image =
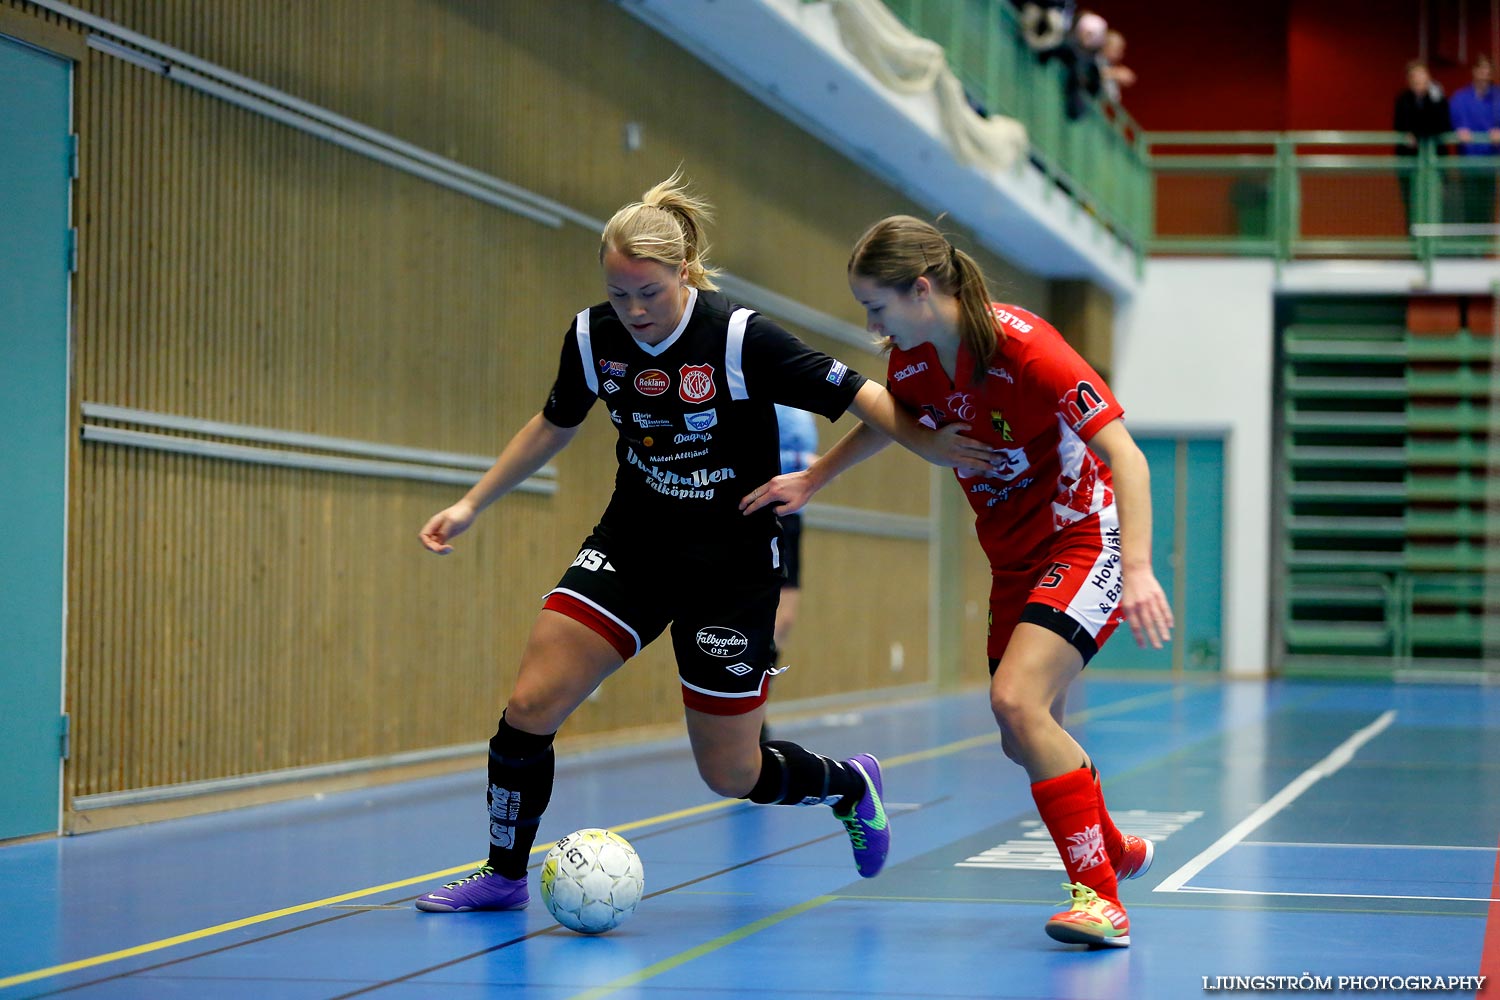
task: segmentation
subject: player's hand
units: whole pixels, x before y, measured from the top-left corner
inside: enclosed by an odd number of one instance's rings
[[[953,423],[945,426],[929,435],[922,455],[929,461],[939,466],[955,468],[964,476],[978,476],[990,470],[996,451],[984,442],[965,436],[961,433],[971,429],[971,425],[964,423]]]
[[[423,546],[435,554],[446,555],[453,551],[450,541],[468,528],[474,520],[475,512],[468,503],[461,501],[432,516],[420,532],[419,538]]]
[[[741,500],[739,507],[743,514],[751,514],[767,506],[775,505],[775,512],[782,517],[800,512],[816,491],[811,478],[805,471],[801,471],[778,476],[757,488]]]
[[[1170,641],[1174,618],[1164,593],[1149,565],[1124,569],[1122,598],[1120,607],[1138,645],[1143,648],[1148,644],[1160,650],[1165,642]]]

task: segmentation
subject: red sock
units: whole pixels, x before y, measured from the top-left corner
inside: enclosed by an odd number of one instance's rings
[[[1080,768],[1056,777],[1033,783],[1031,789],[1041,817],[1061,855],[1070,881],[1090,886],[1100,896],[1118,904],[1119,900],[1116,877],[1107,853],[1100,820],[1101,811],[1094,777],[1088,768]]]
[[[1099,811],[1100,822],[1106,851],[1113,866],[1122,857],[1124,849],[1123,836],[1114,823],[1107,809],[1102,790],[1102,786],[1096,769],[1091,768],[1096,799]]]

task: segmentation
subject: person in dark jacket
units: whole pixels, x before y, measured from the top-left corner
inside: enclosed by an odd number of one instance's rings
[[[1429,144],[1451,130],[1450,112],[1447,100],[1440,86],[1432,79],[1426,63],[1415,59],[1406,65],[1407,87],[1395,98],[1393,130],[1403,135],[1395,151],[1398,156],[1416,157],[1421,144]],[[1398,178],[1408,233],[1413,222],[1412,207],[1412,190],[1415,173],[1413,169],[1398,169]],[[1438,148],[1437,152],[1442,155],[1445,150]]]

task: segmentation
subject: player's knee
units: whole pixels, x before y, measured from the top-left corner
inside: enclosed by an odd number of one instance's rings
[[[733,760],[703,760],[698,762],[698,770],[705,783],[714,793],[727,798],[740,798],[746,796],[754,786],[760,770],[760,759],[758,751],[753,762]]]
[[[1036,705],[1033,701],[1014,689],[1001,684],[991,686],[990,699],[992,712],[1001,730],[1003,744],[1013,745],[1024,742],[1027,733],[1031,731],[1039,720],[1038,715],[1047,715],[1047,709]],[[1007,756],[1012,754],[1007,749]]]
[[[561,726],[565,718],[558,718],[559,707],[550,703],[547,699],[538,698],[522,690],[517,690],[512,695],[507,704],[504,715],[509,725],[524,732],[538,734],[555,733]]]

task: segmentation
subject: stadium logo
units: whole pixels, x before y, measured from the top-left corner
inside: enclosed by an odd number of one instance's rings
[[[635,387],[638,392],[647,396],[657,396],[666,392],[670,386],[670,379],[666,372],[656,369],[650,369],[638,373],[635,379]]]

